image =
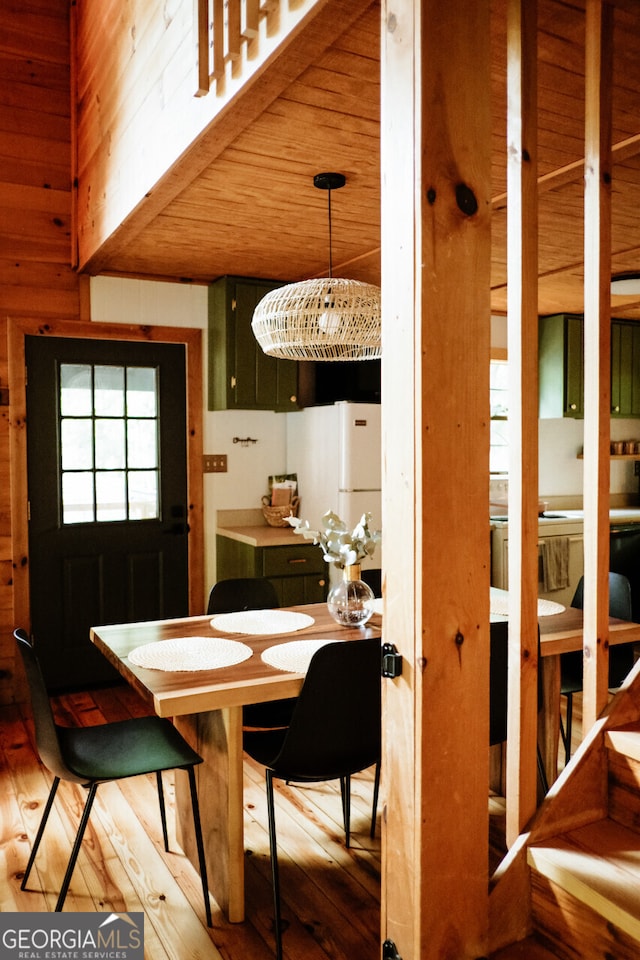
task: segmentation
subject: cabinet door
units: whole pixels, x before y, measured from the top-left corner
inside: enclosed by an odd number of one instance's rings
[[[612,320],[611,333],[611,417],[640,417],[640,327],[636,323]]]
[[[565,417],[584,417],[584,368],[583,345],[583,318],[568,315],[565,319],[566,327],[565,358]]]
[[[260,409],[282,411],[298,409],[298,362],[276,359],[263,353],[254,336],[251,323],[256,306],[267,293],[280,286],[281,282],[247,278],[225,277],[212,284],[209,291],[209,409]]]
[[[553,533],[550,528],[546,528],[549,532],[539,538],[538,542],[539,552],[539,575],[538,594],[539,598],[551,600],[569,606],[573,598],[578,582],[584,571],[584,540],[582,532],[563,530],[557,527]],[[545,592],[544,585],[543,553],[542,549],[544,538],[557,535],[567,536],[569,543],[568,571],[569,575],[569,584],[567,588]],[[501,529],[493,531],[492,542],[492,585],[504,589],[508,589],[508,536],[506,530]]]
[[[542,555],[540,559],[540,572],[539,597],[560,603],[566,606],[570,606],[579,580],[584,571],[584,558],[583,553],[584,543],[583,534],[570,534],[568,538],[569,544],[569,559],[568,564],[569,584],[567,588],[545,592],[544,587],[544,572],[542,566]],[[543,545],[540,539],[539,546]]]
[[[322,602],[326,599],[328,581],[325,577],[318,575],[299,576],[278,578],[272,580],[277,592],[281,606],[286,607]]]
[[[583,352],[583,319],[580,315],[559,314],[551,316],[539,318],[539,413],[541,418],[583,417],[584,375]]]
[[[263,409],[284,410],[297,408],[297,370],[298,364],[294,361],[277,359],[267,356],[258,345],[252,330],[251,323],[256,306],[265,295],[283,284],[277,282],[261,281],[249,282],[239,279],[235,285],[235,367],[236,373],[235,406],[242,409]]]

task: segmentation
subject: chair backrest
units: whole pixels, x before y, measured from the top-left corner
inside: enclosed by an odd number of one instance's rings
[[[508,690],[508,620],[494,622],[490,623],[490,732],[489,743],[490,747],[507,740]],[[543,696],[542,675],[539,669],[538,674],[538,710],[542,709],[544,700]]]
[[[633,620],[633,611],[631,585],[627,577],[619,573],[609,572],[609,615],[616,618],[629,621]],[[630,643],[611,645],[609,651],[609,673],[608,684],[611,689],[621,686],[635,662],[634,645]],[[584,578],[580,577],[572,602],[570,606],[582,609],[584,605]]]
[[[381,647],[379,639],[330,642],[317,650],[312,658],[281,749],[275,761],[269,765],[279,777],[295,779],[335,779],[365,769],[378,761],[381,751]]]
[[[489,742],[490,746],[504,742],[507,738],[508,680],[508,620],[490,623],[490,733]]]
[[[13,633],[22,658],[30,693],[38,754],[46,767],[55,775],[63,779],[81,783],[86,782],[86,778],[80,778],[69,769],[64,760],[58,733],[42,671],[31,641],[26,631],[18,627]]]
[[[362,570],[361,571],[361,579],[373,590],[375,597],[379,598],[382,596],[381,577],[381,568],[367,568]]]
[[[270,609],[279,607],[279,600],[273,584],[266,578],[233,578],[221,580],[215,583],[210,591],[207,614],[220,614],[247,610]]]
[[[620,573],[609,572],[609,614],[617,619],[632,621],[632,601],[630,580]],[[584,609],[584,577],[580,577],[571,605],[575,608]]]

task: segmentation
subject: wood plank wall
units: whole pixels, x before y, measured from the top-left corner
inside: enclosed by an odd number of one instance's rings
[[[0,703],[9,703],[13,698],[13,570],[24,558],[12,555],[10,496],[9,422],[7,379],[7,319],[25,317],[48,321],[54,319],[79,320],[81,311],[80,282],[71,265],[71,145],[69,42],[69,6],[67,0],[22,0],[18,3],[0,5],[0,235],[0,677]]]

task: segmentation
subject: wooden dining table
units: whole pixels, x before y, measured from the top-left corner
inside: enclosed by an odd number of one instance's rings
[[[324,603],[286,608],[312,617],[313,623],[291,634],[240,635],[213,630],[209,616],[93,627],[90,640],[160,716],[173,718],[175,725],[205,761],[196,768],[210,890],[231,922],[244,920],[243,758],[242,749],[242,706],[298,695],[304,674],[284,671],[266,664],[261,653],[276,644],[294,640],[382,638],[382,617],[375,614],[366,626],[346,628],[333,622]],[[560,711],[560,653],[581,649],[583,641],[583,610],[568,608],[551,616],[539,616],[541,665],[544,703],[539,719],[539,741],[550,784],[556,778]],[[129,660],[129,654],[137,647],[162,640],[205,635],[238,640],[252,648],[250,657],[237,665],[195,672],[167,671],[139,667]],[[194,865],[198,864],[190,815],[190,803],[186,775],[176,771],[176,811],[179,842]],[[640,624],[610,618],[609,643],[640,642]]]
[[[326,603],[287,608],[291,612],[307,614],[314,622],[292,633],[243,635],[212,629],[210,616],[92,627],[91,641],[124,678],[153,708],[159,716],[172,718],[176,726],[204,760],[196,769],[209,887],[218,904],[232,923],[244,920],[243,755],[242,750],[242,706],[296,696],[299,692],[305,675],[275,668],[262,660],[262,652],[277,644],[305,640],[348,640],[364,638],[380,639],[382,634],[382,616],[376,615],[363,627],[341,627],[329,615]],[[240,663],[215,669],[193,671],[150,669],[133,664],[128,657],[136,648],[163,640],[202,636],[220,637],[241,642],[251,648],[251,656]],[[191,819],[188,781],[183,771],[176,771],[176,816],[179,842],[196,869],[198,861]]]

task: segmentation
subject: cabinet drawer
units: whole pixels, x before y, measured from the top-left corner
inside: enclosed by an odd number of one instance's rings
[[[280,576],[301,576],[313,573],[323,573],[328,575],[327,565],[323,558],[322,552],[319,547],[312,545],[307,546],[294,546],[270,547],[263,552],[263,568],[262,575],[267,577]]]

